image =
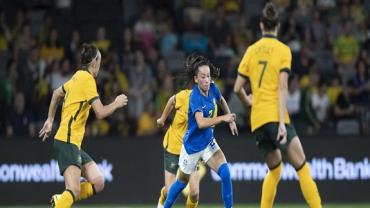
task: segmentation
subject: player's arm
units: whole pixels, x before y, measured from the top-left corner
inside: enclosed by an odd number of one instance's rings
[[[231,114],[230,108],[229,107],[226,101],[223,96],[221,96],[221,100],[220,100],[219,104],[221,107],[225,115],[226,114]],[[238,131],[235,121],[231,122],[230,121],[229,125],[232,135],[238,135]]]
[[[229,107],[226,101],[222,95],[220,103],[222,109],[225,114],[230,114],[231,112]],[[233,135],[238,135],[238,131],[237,126],[235,122],[236,121],[233,121],[229,123],[229,127],[232,134]]]
[[[245,92],[244,86],[246,82],[246,78],[239,74],[234,84],[234,94],[235,92],[245,106],[251,106],[252,104],[252,96],[251,94],[247,95],[246,90]]]
[[[207,128],[218,124],[222,122],[225,122],[230,123],[234,121],[235,121],[236,115],[233,113],[231,113],[220,116],[208,118],[207,117],[203,117],[203,113],[199,111],[195,113],[196,123],[197,121],[198,128],[202,129],[203,128]]]
[[[286,142],[286,135],[285,120],[286,102],[288,94],[288,79],[289,75],[288,72],[282,71],[284,72],[280,72],[279,79],[279,87],[278,91],[279,95],[279,125],[278,138],[282,144]]]
[[[64,97],[65,93],[62,86],[53,91],[51,102],[49,106],[48,117],[39,133],[39,137],[42,138],[42,141],[46,141],[45,140],[49,135],[52,129],[52,125],[54,120],[57,107],[58,104],[63,97]]]
[[[168,101],[162,113],[160,118],[158,119],[157,120],[157,126],[159,127],[163,127],[166,120],[172,111],[175,105],[176,100],[175,99],[175,95],[173,95]]]
[[[103,105],[101,101],[98,97],[90,103],[94,111],[97,118],[99,119],[103,119],[108,116],[112,114],[115,110],[124,106],[127,105],[128,100],[126,95],[122,94],[118,96],[117,96],[115,100],[111,103],[107,105]]]

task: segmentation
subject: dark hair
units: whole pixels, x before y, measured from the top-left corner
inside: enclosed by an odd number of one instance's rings
[[[275,29],[279,22],[279,13],[274,4],[270,2],[268,3],[267,3],[262,11],[261,19],[260,20],[263,24],[264,27],[266,31],[270,31]]]
[[[97,47],[91,44],[83,43],[82,47],[81,56],[81,68],[87,70],[87,69],[89,65],[93,60],[93,59],[97,57],[98,50]]]
[[[210,70],[210,74],[212,78],[218,78],[220,73],[220,69],[214,66],[210,61],[210,60],[205,57],[204,56],[193,53],[194,54],[189,55],[186,60],[184,66],[185,70],[181,77],[185,80],[185,86],[187,86],[194,81],[194,76],[196,76],[198,72],[199,67],[206,65],[209,66]]]

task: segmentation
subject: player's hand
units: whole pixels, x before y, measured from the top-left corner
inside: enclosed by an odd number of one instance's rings
[[[47,119],[44,124],[42,128],[39,133],[39,138],[42,138],[42,142],[43,141],[47,140],[45,139],[48,138],[52,129],[53,122],[51,120]]]
[[[229,123],[233,122],[233,120],[234,122],[236,118],[236,114],[234,113],[228,113],[230,114],[225,114],[223,117],[223,121]]]
[[[234,135],[238,135],[238,131],[237,126],[234,120],[233,122],[229,123],[230,130],[233,136]]]
[[[287,134],[286,127],[284,123],[279,123],[278,134],[277,139],[280,143],[281,144],[285,144],[287,141]]]
[[[122,94],[120,95],[118,95],[115,100],[116,105],[117,104],[119,108],[124,106],[127,105],[128,99],[126,95]]]
[[[158,118],[160,119],[157,119],[157,126],[158,128],[162,128],[164,125],[164,120],[162,118]]]

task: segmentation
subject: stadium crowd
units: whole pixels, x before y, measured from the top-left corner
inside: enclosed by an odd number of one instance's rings
[[[233,86],[237,73],[237,67],[247,47],[260,38],[259,21],[259,13],[265,2],[256,0],[245,1],[235,0],[203,0],[197,1],[161,1],[151,4],[146,4],[131,18],[123,19],[119,35],[108,33],[110,25],[96,25],[93,39],[85,38],[78,27],[66,31],[58,22],[56,15],[65,15],[65,9],[46,3],[41,11],[39,5],[44,1],[30,1],[14,13],[2,9],[0,16],[0,131],[1,137],[24,136],[35,136],[47,114],[52,92],[70,78],[78,67],[80,48],[83,42],[92,42],[102,51],[102,69],[97,81],[100,98],[103,103],[108,103],[119,93],[123,92],[129,96],[129,105],[105,120],[98,120],[91,114],[86,130],[87,136],[103,136],[107,135],[138,136],[157,134],[156,119],[163,109],[168,98],[174,94],[182,85],[177,78],[182,71],[186,55],[196,52],[209,57],[221,70],[221,77],[217,82],[230,104],[232,111],[237,113],[239,125],[249,131],[249,113],[244,110],[233,92]],[[281,20],[280,39],[291,48],[293,59],[292,73],[290,77],[288,107],[289,112],[298,131],[303,134],[356,134],[369,135],[370,124],[370,0],[273,0],[281,12]],[[67,8],[67,15],[78,15],[80,13]]]

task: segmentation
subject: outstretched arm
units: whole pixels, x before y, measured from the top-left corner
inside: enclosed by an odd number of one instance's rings
[[[112,114],[115,110],[124,106],[127,105],[128,100],[126,95],[122,94],[118,96],[117,96],[115,100],[111,103],[107,105],[103,105],[100,100],[101,99],[97,99],[91,103],[91,105],[98,119],[102,119]]]
[[[196,112],[195,115],[196,120],[198,127],[198,128],[202,129],[203,128],[207,128],[218,124],[222,122],[226,122],[229,123],[235,121],[235,119],[236,115],[233,113],[231,113],[220,116],[210,118],[204,117],[202,112]]]
[[[157,126],[159,127],[163,127],[166,120],[172,111],[175,105],[175,95],[173,95],[168,101],[165,107],[165,108],[162,113],[160,118],[158,119],[157,120]]]
[[[53,91],[53,93],[48,113],[48,117],[39,133],[39,137],[42,138],[42,141],[45,141],[46,137],[47,139],[52,129],[53,122],[55,117],[56,109],[57,111],[57,106],[60,101],[64,96],[65,94],[61,86]]]
[[[222,95],[220,102],[221,107],[224,113],[225,114],[229,114],[231,113],[228,105],[226,101]],[[229,125],[232,135],[238,135],[238,131],[235,121],[233,121],[229,123]]]

